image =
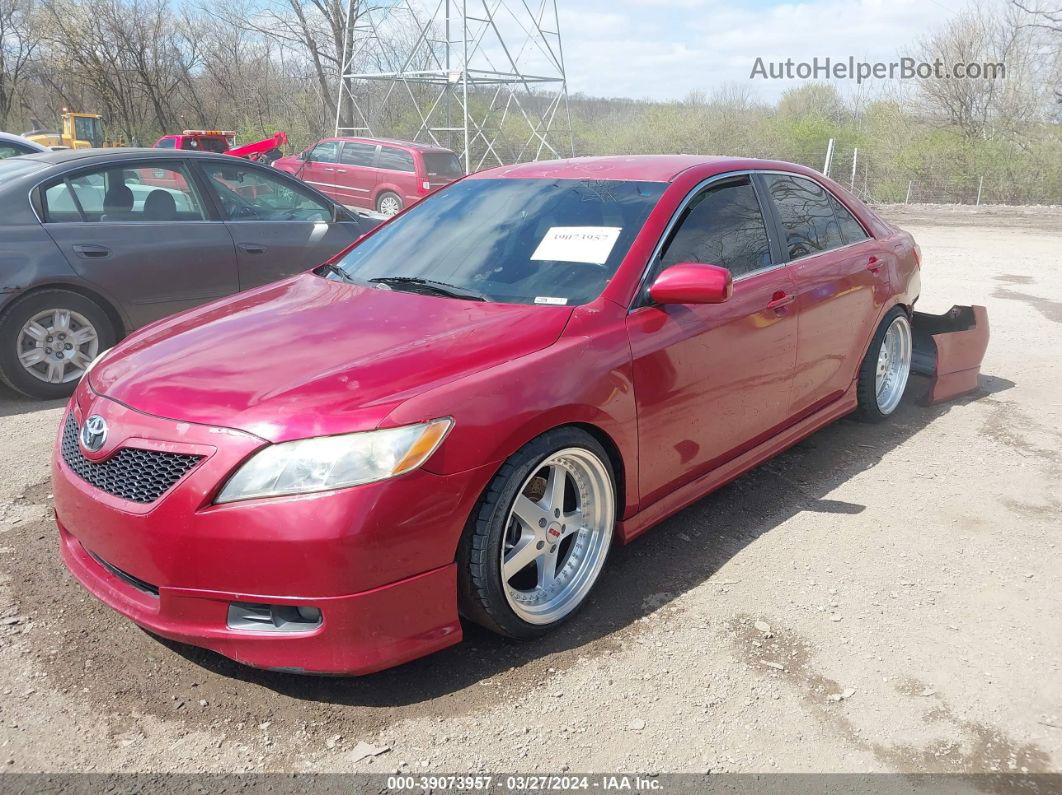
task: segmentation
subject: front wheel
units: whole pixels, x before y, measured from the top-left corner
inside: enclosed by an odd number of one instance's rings
[[[868,422],[881,422],[895,412],[903,396],[909,377],[912,359],[913,339],[910,321],[903,307],[894,307],[885,317],[877,330],[861,366],[858,378],[858,404],[857,417]]]
[[[615,478],[608,455],[594,437],[576,428],[560,428],[538,437],[509,458],[492,480],[471,519],[458,551],[459,598],[462,614],[493,631],[514,638],[539,637],[571,616],[585,601],[601,573],[611,544],[616,514]]]

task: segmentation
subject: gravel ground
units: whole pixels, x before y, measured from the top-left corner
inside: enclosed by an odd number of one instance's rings
[[[0,397],[0,769],[11,771],[613,771],[1059,771],[1062,767],[1062,562],[1058,540],[1062,510],[1062,384],[1058,354],[1062,317],[1062,214],[1050,208],[1012,210],[896,207],[883,210],[915,233],[924,253],[922,310],[943,311],[953,303],[986,303],[993,327],[980,395],[927,409],[913,401],[925,382],[914,382],[897,416],[880,427],[841,420],[615,553],[592,602],[576,619],[547,640],[526,644],[504,641],[470,626],[462,646],[362,680],[310,678],[249,670],[212,654],[155,640],[89,597],[61,568],[50,513],[47,463],[61,408]]]

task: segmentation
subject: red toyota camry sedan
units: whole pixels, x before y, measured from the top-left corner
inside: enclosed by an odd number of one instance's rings
[[[94,363],[63,416],[53,462],[54,500],[64,561],[95,596],[154,634],[211,649],[252,666],[306,672],[364,674],[427,654],[461,640],[461,616],[512,638],[534,638],[574,615],[603,573],[611,545],[629,541],[664,518],[837,418],[852,412],[877,422],[897,409],[912,362],[911,310],[919,293],[918,250],[910,235],[885,222],[833,182],[808,169],[782,162],[686,156],[589,158],[503,167],[465,178],[401,213],[316,270],[160,321],[131,336]]]

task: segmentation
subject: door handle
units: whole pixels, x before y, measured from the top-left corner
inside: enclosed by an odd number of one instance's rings
[[[882,269],[884,265],[876,256],[870,256],[866,266],[866,269],[871,272],[876,273]]]
[[[783,291],[776,291],[773,295],[771,299],[767,304],[767,308],[775,310],[782,308],[792,303],[796,300],[796,295],[787,293]]]
[[[242,251],[251,254],[264,254],[267,248],[259,244],[242,243],[237,246]]]
[[[335,173],[343,174],[348,173],[346,169],[335,168]]]
[[[110,250],[106,247],[94,244],[74,244],[71,249],[79,255],[86,258],[102,258],[110,255]]]

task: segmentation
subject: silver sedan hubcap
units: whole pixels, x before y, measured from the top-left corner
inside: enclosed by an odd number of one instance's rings
[[[508,604],[521,619],[533,624],[549,624],[563,618],[580,604],[593,585],[602,567],[611,541],[614,519],[614,497],[612,483],[602,462],[592,453],[582,448],[567,448],[548,456],[524,483],[510,510],[501,556],[500,570]]]
[[[39,380],[55,384],[71,382],[81,377],[98,352],[99,344],[97,331],[86,317],[74,311],[63,309],[51,309],[37,313],[26,322],[20,331],[17,342],[18,357],[24,369]]]
[[[912,338],[910,324],[906,316],[899,316],[890,324],[881,343],[876,371],[876,399],[879,410],[884,414],[890,414],[900,402],[908,380],[912,355]]]
[[[394,215],[398,213],[401,208],[398,200],[392,197],[384,197],[380,203],[380,211],[386,215]]]

